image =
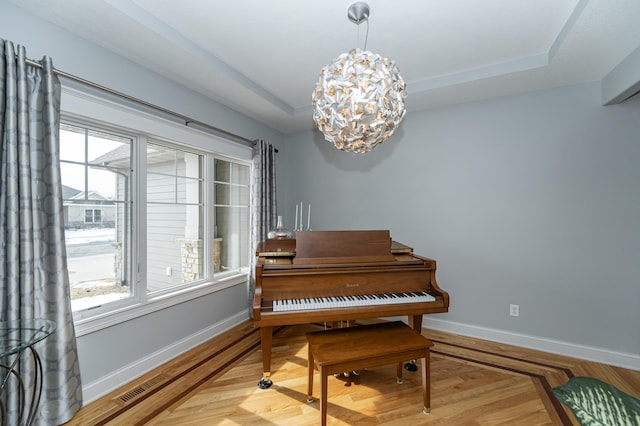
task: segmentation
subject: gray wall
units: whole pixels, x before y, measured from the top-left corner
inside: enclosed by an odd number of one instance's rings
[[[434,316],[444,320],[615,351],[640,355],[640,103],[638,96],[620,105],[601,107],[599,84],[587,84],[441,109],[408,113],[398,133],[367,155],[340,153],[316,131],[287,136],[280,158],[288,166],[278,188],[286,197],[285,224],[292,228],[296,202],[312,203],[312,229],[390,229],[393,239],[414,247],[416,253],[438,260],[438,284],[451,294],[451,312]],[[509,317],[510,304],[520,304],[520,317]]]
[[[25,46],[29,58],[38,60],[45,54],[51,56],[57,69],[141,99],[223,129],[249,139],[262,138],[280,146],[283,136],[278,132],[170,81],[111,52],[77,37],[6,2],[0,2],[0,37]],[[166,347],[223,321],[247,309],[247,292],[246,283],[234,287],[188,302],[134,319],[78,338],[78,346],[83,386],[102,380],[124,368],[160,352]]]
[[[126,367],[129,375],[119,386],[145,371],[130,371],[133,364],[148,368],[150,363],[160,360],[156,353],[165,350],[176,343],[231,317],[246,309],[246,286],[239,285],[127,321],[77,338],[83,387],[101,380],[109,380],[109,376]],[[114,389],[104,389],[99,385],[93,385],[86,399],[101,391]],[[144,361],[150,359],[154,361]]]

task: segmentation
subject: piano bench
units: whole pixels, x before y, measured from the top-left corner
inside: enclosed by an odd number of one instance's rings
[[[327,390],[328,376],[343,372],[381,366],[398,362],[397,372],[398,382],[401,383],[402,371],[402,362],[411,359],[422,359],[423,412],[429,415],[430,407],[430,380],[429,353],[432,342],[400,321],[392,322],[344,328],[326,331],[308,332],[306,335],[308,343],[308,402],[312,401],[313,389],[314,365],[319,369],[321,383],[320,396],[320,407],[322,426],[326,425],[327,403]]]

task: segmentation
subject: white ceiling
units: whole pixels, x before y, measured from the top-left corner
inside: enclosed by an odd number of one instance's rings
[[[367,24],[356,25],[347,20],[347,11],[353,0],[10,0],[15,4],[76,34],[145,66],[284,133],[289,133],[312,128],[310,100],[320,69],[341,54],[355,47],[363,48]],[[617,65],[640,45],[640,0],[368,0],[370,11],[367,49],[394,60],[407,84],[407,107],[409,111],[603,79]]]

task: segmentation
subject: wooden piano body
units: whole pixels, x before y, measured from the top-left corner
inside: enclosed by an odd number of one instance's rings
[[[436,280],[436,261],[413,254],[412,248],[392,241],[388,231],[298,231],[295,239],[273,239],[264,241],[258,246],[255,276],[255,294],[253,302],[254,324],[260,327],[264,375],[258,386],[268,388],[272,383],[270,379],[272,336],[274,326],[401,316],[407,315],[409,325],[416,330],[421,330],[423,314],[447,312],[449,307],[449,295],[438,287]],[[428,293],[429,301],[421,301],[413,296],[419,293]],[[292,301],[292,308],[276,308],[283,301]],[[396,300],[389,302],[372,296],[388,295]],[[331,300],[341,301],[344,306],[334,307]],[[359,300],[352,307],[349,300]]]

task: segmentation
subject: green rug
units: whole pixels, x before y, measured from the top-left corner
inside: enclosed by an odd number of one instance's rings
[[[566,384],[552,389],[557,399],[571,409],[582,426],[640,426],[640,400],[623,392],[611,385],[594,378],[586,377],[573,377]]]

